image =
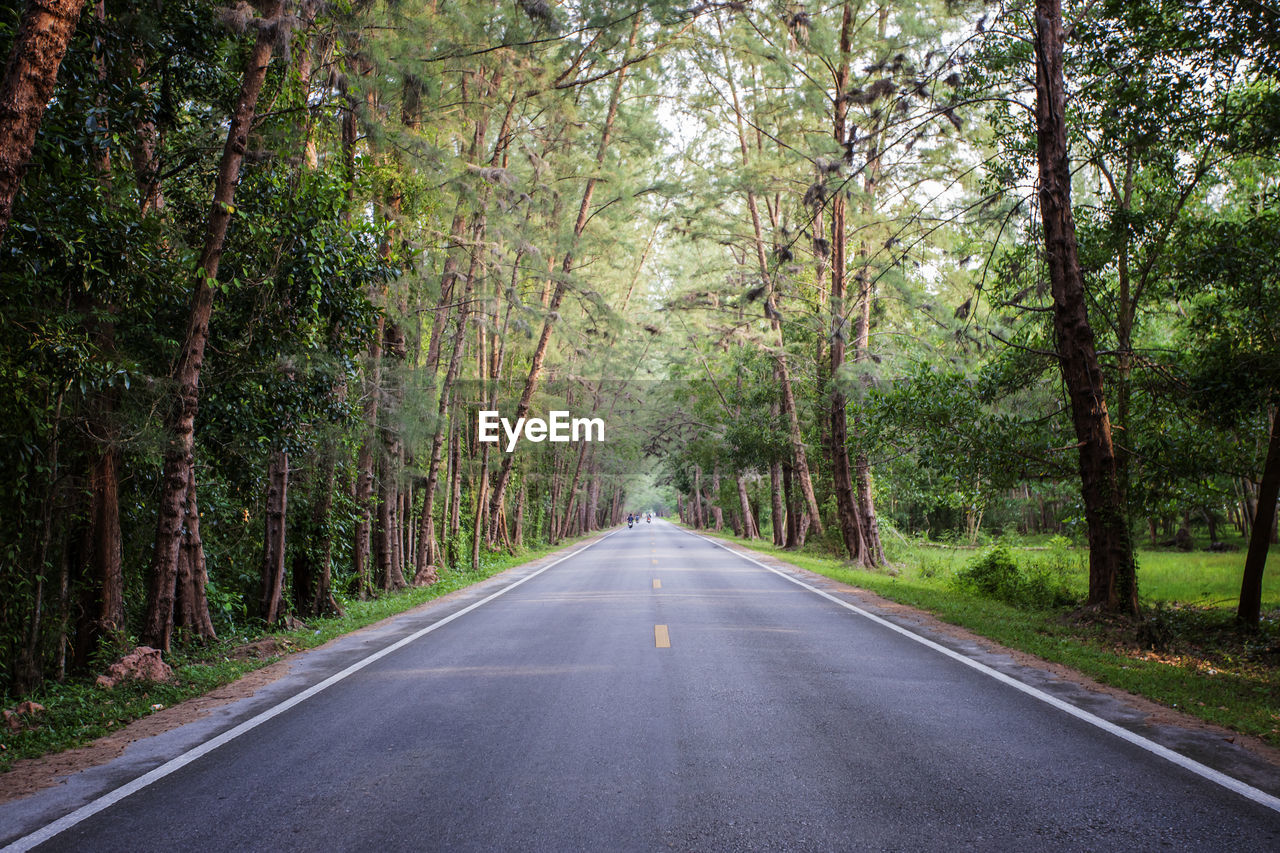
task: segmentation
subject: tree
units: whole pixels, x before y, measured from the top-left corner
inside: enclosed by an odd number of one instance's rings
[[[142,634],[143,641],[168,652],[173,625],[174,597],[183,532],[184,507],[193,482],[195,418],[199,402],[199,382],[208,337],[218,270],[231,218],[235,211],[234,196],[257,104],[276,45],[290,34],[281,2],[271,2],[264,6],[253,49],[249,54],[218,171],[203,248],[200,255],[186,334],[174,371],[177,400],[165,426],[168,436],[145,622]]]
[[[1035,13],[1036,126],[1040,206],[1053,299],[1053,315],[1060,366],[1069,399],[1079,447],[1079,466],[1090,548],[1089,604],[1136,615],[1138,606],[1136,572],[1126,514],[1119,483],[1110,423],[1078,257],[1074,219],[1071,206],[1070,164],[1067,151],[1066,101],[1063,74],[1063,33],[1060,0],[1036,0]]]
[[[1180,251],[1179,276],[1183,284],[1181,292],[1193,300],[1185,336],[1188,382],[1199,408],[1217,422],[1235,423],[1245,417],[1266,425],[1255,513],[1251,526],[1237,613],[1240,622],[1256,627],[1260,618],[1263,576],[1280,498],[1280,269],[1273,249],[1280,237],[1280,213],[1275,192],[1264,189],[1256,196],[1257,208],[1242,203],[1236,213],[1196,223]]]
[[[85,4],[84,0],[28,0],[0,84],[0,240],[2,240],[12,217],[14,204],[41,122],[42,116],[53,94],[60,66]]]

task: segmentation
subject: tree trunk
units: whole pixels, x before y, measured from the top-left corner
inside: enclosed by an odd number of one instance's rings
[[[177,567],[182,539],[183,510],[194,461],[194,428],[199,399],[199,380],[207,341],[218,269],[233,206],[234,195],[257,102],[273,52],[275,37],[274,27],[261,27],[246,67],[219,168],[191,309],[189,324],[174,372],[177,387],[177,404],[165,421],[169,444],[165,450],[156,540],[152,560],[146,613],[141,638],[143,642],[167,652],[170,648]],[[275,19],[281,10],[279,1],[264,6],[263,18]]]
[[[486,502],[489,479],[489,458],[492,445],[486,442],[481,452],[480,468],[478,482],[478,486],[474,503],[474,523],[472,539],[471,567],[473,572],[478,572],[480,568],[480,560],[481,544],[484,538],[484,526],[487,515],[486,510]]]
[[[859,448],[854,459],[857,515],[861,527],[864,550],[863,563],[869,566],[882,566],[885,561],[874,502],[870,464],[866,452]],[[855,326],[854,363],[866,363],[871,360],[870,345],[870,331],[875,292],[870,261],[870,248],[865,238],[860,242],[857,280],[858,290],[857,315]],[[884,129],[880,119],[873,119],[871,150],[865,171],[864,188],[864,212],[874,219],[877,194],[882,173],[881,153]],[[878,12],[877,38],[881,42],[885,41],[890,11],[888,5],[881,5]],[[860,433],[860,424],[855,421],[855,431]],[[864,376],[864,388],[868,381]]]
[[[156,123],[151,117],[143,117],[135,129],[133,143],[131,147],[131,156],[139,199],[139,213],[144,217],[151,213],[164,210],[164,199],[160,178],[161,172],[160,151],[162,139]],[[141,57],[135,57],[134,64],[138,77],[142,78],[145,68]]]
[[[207,570],[200,526],[200,515],[194,470],[187,490],[184,527],[175,590],[175,627],[186,629],[192,637],[207,640],[215,639],[216,635],[209,611],[206,590],[208,582]]]
[[[705,516],[705,510],[701,482],[701,470],[699,466],[695,466],[695,472],[691,502],[691,509],[693,526],[697,529],[704,529],[709,523]]]
[[[518,494],[513,535],[513,544],[515,548],[519,548],[523,546],[524,518],[527,496],[527,487],[523,482]]]
[[[311,484],[312,504],[309,541],[303,547],[294,548],[291,568],[295,607],[302,616],[342,615],[343,611],[333,594],[332,584],[333,504],[336,475],[336,461],[333,454],[335,448],[323,447],[320,452],[324,454],[320,463],[320,471]]]
[[[557,319],[559,308],[565,294],[569,277],[573,270],[576,248],[589,220],[593,195],[599,178],[593,174],[586,183],[574,227],[572,241],[562,260],[561,275],[552,293],[538,343],[532,356],[528,375],[512,422],[527,416],[532,397],[540,377],[551,333]],[[625,62],[617,71],[611,96],[596,155],[597,170],[603,166],[619,107],[626,68]],[[506,454],[498,476],[490,503],[490,517],[495,521],[501,513],[506,490],[510,481],[514,453]],[[643,14],[635,14],[625,57],[634,49]]]
[[[112,448],[103,448],[96,451],[90,474],[90,505],[84,558],[86,571],[82,613],[78,630],[74,656],[76,666],[87,663],[99,638],[125,630],[124,586],[122,556],[122,539],[119,521],[119,452]]]
[[[270,455],[264,533],[263,559],[261,571],[262,594],[260,604],[260,612],[265,623],[271,626],[283,618],[283,594],[285,571],[285,556],[287,496],[289,468],[287,455],[281,451],[274,451]]]
[[[377,506],[377,518],[373,546],[377,567],[376,583],[378,588],[385,592],[404,588],[407,584],[400,571],[397,554],[398,499],[396,457],[389,452],[384,457],[381,473]]]
[[[450,504],[448,518],[448,537],[451,542],[456,542],[460,534],[460,529],[462,458],[462,444],[463,438],[461,429],[459,425],[455,424],[451,428],[452,436],[450,454]],[[456,560],[450,559],[450,565],[456,565]]]
[[[762,224],[755,192],[748,190],[747,195],[748,210],[751,215],[756,262],[763,282],[766,287],[765,315],[769,320],[771,329],[776,335],[775,374],[778,380],[782,398],[782,409],[787,418],[787,424],[794,464],[799,476],[808,509],[818,532],[822,533],[822,523],[810,473],[795,401],[780,313],[777,308],[776,283],[769,270]],[[742,110],[731,72],[728,79],[738,136],[740,156],[744,170],[751,164]],[[731,67],[729,56],[725,56],[726,67]]]
[[[718,532],[723,529],[724,524],[723,517],[723,509],[719,506],[720,490],[720,473],[718,465],[713,468],[712,483],[712,499],[709,501],[712,515],[714,519],[714,530]]]
[[[434,495],[439,476],[446,435],[451,426],[450,402],[455,382],[460,371],[471,299],[474,289],[475,271],[473,254],[473,266],[466,279],[465,290],[458,310],[453,343],[446,374],[441,384],[436,426],[424,489],[424,504],[419,535],[419,550],[416,561],[415,585],[427,585],[438,579],[435,568],[440,558],[436,550],[434,523]],[[457,494],[450,512],[457,514]],[[476,223],[476,228],[482,228],[482,220]],[[456,536],[456,530],[451,524],[451,533]],[[459,473],[454,462],[454,476]]]
[[[846,305],[847,285],[846,195],[838,191],[831,199],[831,269],[829,353],[830,366],[829,415],[830,424],[829,449],[831,456],[833,484],[837,505],[837,517],[843,540],[850,559],[863,564],[867,564],[867,551],[853,481],[853,472],[849,454],[846,399],[839,387],[840,373],[846,350],[848,318]],[[842,147],[846,144],[848,135],[847,122],[848,102],[844,96],[849,88],[851,43],[854,21],[852,1],[846,0],[843,7],[839,44],[841,62],[836,76],[833,121],[833,139]]]
[[[782,544],[785,549],[792,550],[798,548],[803,544],[799,537],[799,525],[794,510],[795,503],[792,484],[792,468],[788,465],[783,465],[783,474],[784,505],[786,510],[785,540]]]
[[[59,69],[85,4],[82,0],[27,0],[7,62],[4,79],[0,83],[0,242],[12,217],[13,208],[45,111],[53,96]]]
[[[1053,298],[1053,314],[1061,370],[1070,401],[1079,450],[1079,465],[1090,549],[1089,605],[1137,615],[1138,609],[1136,572],[1127,520],[1120,491],[1110,424],[1078,257],[1070,190],[1071,175],[1066,143],[1062,21],[1059,0],[1036,0],[1036,105],[1040,203]]]
[[[355,495],[357,518],[354,532],[353,565],[358,596],[362,598],[366,597],[370,588],[369,570],[374,484],[375,445],[381,394],[382,359],[385,318],[379,314],[369,352],[368,369],[364,385],[363,416],[364,438],[357,455]]]
[[[751,509],[745,478],[741,475],[736,476],[736,482],[743,522],[743,536],[749,540],[759,538],[760,533]]]
[[[1260,621],[1263,575],[1270,544],[1271,532],[1276,521],[1277,501],[1280,497],[1280,410],[1272,413],[1269,445],[1264,464],[1246,558],[1237,616],[1238,620],[1247,625],[1256,626]]]
[[[829,348],[831,385],[829,394],[830,450],[834,491],[836,497],[839,528],[850,559],[859,562],[865,562],[865,546],[855,493],[848,448],[846,397],[838,388],[839,372],[844,360],[846,318],[844,314],[845,280],[845,207],[843,197],[838,195],[832,202],[832,243],[833,261],[831,267],[831,323]]]

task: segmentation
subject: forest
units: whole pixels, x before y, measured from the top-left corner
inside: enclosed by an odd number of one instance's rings
[[[168,652],[252,626],[284,626],[618,524],[640,510],[885,572],[890,540],[975,545],[1010,536],[1069,539],[1087,556],[1087,587],[1070,606],[1138,619],[1144,606],[1139,546],[1241,551],[1240,597],[1230,604],[1243,631],[1271,619],[1262,590],[1280,486],[1280,6],[1256,0],[953,0],[708,1],[168,0],[5,0],[0,10],[0,282],[0,693],[15,701],[45,683],[84,676],[138,643]],[[479,411],[515,420],[561,410],[605,424],[604,442],[480,442]]]

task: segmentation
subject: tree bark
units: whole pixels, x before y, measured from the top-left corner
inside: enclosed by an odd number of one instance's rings
[[[424,503],[419,534],[419,550],[416,560],[417,567],[414,578],[415,585],[427,585],[438,579],[434,567],[438,564],[439,555],[436,551],[434,520],[434,496],[441,466],[446,435],[450,429],[450,404],[453,388],[460,370],[465,342],[470,303],[474,287],[474,268],[466,279],[465,290],[458,310],[452,349],[447,369],[439,393],[436,430],[433,439],[424,492]],[[456,513],[457,496],[450,511]]]
[[[527,486],[522,482],[517,499],[513,536],[513,544],[515,548],[519,548],[523,546],[524,518],[527,499]]]
[[[180,550],[175,596],[175,627],[185,629],[194,637],[206,640],[216,639],[216,633],[210,616],[206,592],[208,577],[200,526],[200,515],[194,470],[186,492],[185,519],[182,543]]]
[[[819,534],[823,531],[822,522],[813,486],[795,400],[782,325],[776,302],[777,298],[776,283],[770,271],[758,202],[754,191],[747,190],[747,203],[753,227],[753,247],[762,282],[766,287],[765,314],[769,320],[771,330],[776,334],[775,373],[778,380],[782,399],[782,411],[785,415],[794,464],[811,518]],[[750,165],[750,153],[741,105],[731,71],[728,78],[738,137],[740,157],[744,170]],[[730,60],[725,56],[726,68],[730,67]]]
[[[309,616],[342,615],[343,611],[333,594],[332,583],[333,507],[336,472],[335,447],[321,447],[320,472],[311,478],[312,509],[310,516],[309,541],[302,547],[294,548],[291,564],[291,571],[295,606],[300,615]]]
[[[53,96],[59,69],[85,4],[83,0],[27,0],[7,62],[4,78],[0,83],[0,242],[12,217],[13,207],[46,109]]]
[[[262,593],[260,603],[260,612],[265,623],[271,626],[283,618],[283,594],[285,571],[285,556],[287,495],[289,471],[288,456],[282,451],[273,451],[270,456],[268,472],[268,487],[264,527],[263,560],[261,570]]]
[[[759,530],[752,512],[745,479],[742,475],[737,475],[736,480],[737,490],[739,498],[740,507],[743,519],[744,537],[750,540],[760,538]]]
[[[713,468],[712,481],[712,500],[710,501],[711,513],[714,520],[714,530],[718,532],[723,529],[724,524],[723,517],[723,509],[719,506],[720,488],[720,473],[718,465]]]
[[[484,538],[484,527],[487,516],[486,507],[487,492],[489,483],[488,465],[492,445],[485,442],[481,455],[478,485],[475,495],[472,540],[471,567],[473,572],[478,572],[480,568],[480,560],[481,544]]]
[[[829,450],[831,455],[833,484],[837,505],[837,517],[844,544],[851,560],[867,565],[868,556],[853,481],[853,472],[849,454],[846,397],[839,388],[840,370],[845,358],[848,320],[846,305],[847,283],[847,254],[846,201],[843,193],[837,192],[831,200],[831,270],[829,354],[830,371],[829,416],[830,423]],[[833,138],[841,148],[847,143],[847,134],[848,100],[844,97],[849,87],[852,31],[854,25],[853,4],[847,0],[843,7],[839,44],[841,62],[836,74],[833,120]]]
[[[788,465],[783,465],[783,479],[784,505],[786,509],[786,517],[785,540],[782,544],[784,548],[791,550],[801,547],[803,543],[800,537],[800,531],[798,521],[793,510],[795,503],[793,496],[792,479],[792,468]]]
[[[146,612],[141,638],[143,642],[167,652],[170,647],[177,568],[182,538],[183,509],[194,463],[194,428],[199,399],[199,381],[207,341],[218,269],[232,212],[234,195],[257,103],[271,59],[276,36],[274,25],[261,26],[243,76],[219,168],[191,307],[189,324],[174,372],[177,388],[177,404],[166,420],[168,444],[165,450],[156,540],[152,559]],[[263,18],[277,23],[281,3],[272,1],[263,10]]]
[[[1271,536],[1277,513],[1277,501],[1280,497],[1280,411],[1272,411],[1270,439],[1264,464],[1246,557],[1237,616],[1238,620],[1246,625],[1257,626],[1260,620],[1263,575],[1271,541]]]
[[[1059,0],[1036,0],[1036,101],[1039,195],[1053,299],[1053,314],[1061,371],[1070,402],[1079,449],[1079,465],[1090,549],[1089,605],[1137,615],[1138,609],[1136,573],[1127,521],[1120,490],[1110,423],[1078,257],[1075,226],[1071,206],[1070,165],[1067,153],[1063,72],[1063,33]]]
[[[119,451],[114,448],[103,448],[98,452],[91,473],[90,545],[88,554],[89,574],[94,580],[98,591],[94,634],[109,634],[125,630],[124,588],[122,558],[122,538],[119,517]]]
[[[381,394],[382,359],[385,318],[379,314],[369,352],[368,369],[364,383],[363,422],[365,435],[357,455],[355,495],[357,518],[354,532],[353,565],[358,595],[363,599],[370,589],[369,566],[375,475],[374,471],[375,457],[374,451]]]

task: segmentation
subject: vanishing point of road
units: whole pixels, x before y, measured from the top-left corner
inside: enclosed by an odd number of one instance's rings
[[[360,851],[955,850],[1280,850],[1280,770],[1214,737],[1190,738],[1176,754],[1143,736],[1150,727],[1114,701],[961,641],[935,635],[794,569],[771,567],[661,521],[614,532],[300,657],[288,676],[234,705],[132,748],[117,761],[0,809],[0,842],[15,850],[120,851]]]

